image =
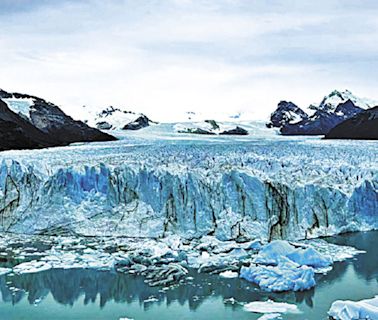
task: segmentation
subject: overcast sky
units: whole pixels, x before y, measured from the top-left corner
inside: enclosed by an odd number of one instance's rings
[[[245,111],[250,118],[261,119],[268,116],[280,100],[290,100],[304,107],[319,100],[334,89],[349,89],[358,96],[378,99],[378,0],[268,0],[89,0],[85,1],[61,0],[0,0],[0,88],[37,95],[52,101],[71,114],[82,105],[95,108],[113,105],[144,112],[158,120],[170,119],[186,111],[200,111],[214,118]]]

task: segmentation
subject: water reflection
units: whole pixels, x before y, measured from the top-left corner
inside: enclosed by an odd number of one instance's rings
[[[43,299],[50,293],[56,302],[66,305],[73,305],[80,297],[84,295],[84,304],[95,303],[99,297],[99,307],[104,307],[108,301],[112,300],[118,303],[131,303],[136,301],[148,308],[150,298],[154,296],[154,302],[170,304],[175,301],[183,305],[187,303],[191,310],[196,310],[207,297],[219,296],[225,299],[233,298],[240,301],[260,300],[265,296],[254,286],[247,282],[237,279],[222,279],[217,276],[202,274],[196,274],[193,270],[190,275],[193,279],[177,287],[167,290],[161,288],[151,287],[144,283],[144,279],[140,277],[101,271],[76,269],[62,270],[50,270],[34,274],[28,274],[0,277],[0,289],[3,301],[15,304],[26,298],[31,305]],[[285,296],[299,302],[304,301],[310,305],[313,291],[308,291],[300,294],[289,293]]]
[[[31,304],[36,303],[50,294],[57,303],[72,306],[83,296],[84,304],[97,303],[102,308],[110,301],[129,304],[137,302],[147,310],[152,303],[167,305],[177,301],[180,305],[188,304],[189,310],[196,310],[208,297],[220,297],[224,299],[233,298],[241,302],[248,302],[256,300],[264,300],[268,298],[278,301],[300,304],[304,303],[310,308],[316,308],[315,292],[323,290],[338,282],[345,282],[346,288],[348,284],[345,274],[350,269],[354,270],[354,278],[360,281],[368,281],[372,279],[377,279],[378,260],[374,247],[378,241],[378,232],[370,232],[337,237],[330,240],[335,243],[350,245],[367,251],[369,253],[360,255],[357,259],[335,264],[333,270],[326,275],[319,275],[317,280],[318,284],[316,288],[305,292],[292,292],[277,294],[260,292],[257,287],[243,280],[235,279],[223,279],[218,276],[201,274],[191,271],[190,276],[194,278],[177,287],[167,290],[148,286],[141,277],[102,271],[77,269],[57,270],[50,270],[34,274],[12,275],[0,276],[0,290],[3,302],[16,304],[25,299]],[[238,305],[230,306],[232,308],[238,308]]]

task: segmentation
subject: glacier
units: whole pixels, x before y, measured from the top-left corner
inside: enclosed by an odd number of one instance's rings
[[[264,130],[261,138],[255,133],[247,137],[204,137],[194,138],[189,135],[176,136],[173,124],[146,128],[143,133],[129,134],[119,141],[103,143],[81,144],[67,147],[30,151],[9,151],[0,154],[0,231],[30,234],[71,234],[87,236],[119,236],[159,238],[174,234],[189,238],[196,238],[211,234],[221,240],[246,239],[272,240],[277,239],[305,239],[336,234],[349,231],[378,229],[378,148],[374,142],[324,141],[317,138],[283,139],[274,135],[266,136]],[[260,127],[249,126],[249,130]]]

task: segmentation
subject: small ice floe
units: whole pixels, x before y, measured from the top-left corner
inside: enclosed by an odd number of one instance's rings
[[[10,273],[12,270],[13,269],[7,268],[1,268],[0,266],[0,276]]]
[[[239,303],[235,298],[231,297],[231,298],[224,299],[223,303],[224,302],[226,304],[230,304],[234,305],[235,304],[239,304]]]
[[[13,272],[17,274],[35,273],[44,271],[52,269],[52,265],[46,262],[42,261],[31,261],[29,262],[25,262],[18,265],[13,268]]]
[[[157,297],[152,296],[150,297],[149,298],[144,300],[144,302],[143,300],[144,304],[150,303],[157,302],[160,300],[156,298]]]
[[[367,319],[372,319],[370,320],[378,319],[378,296],[375,296],[375,298],[358,301],[347,301],[349,300],[344,301],[340,300],[333,302],[328,314],[332,319],[339,320],[344,320]]]
[[[132,318],[123,317],[118,320],[135,320]]]
[[[237,272],[229,271],[223,271],[225,272],[221,272],[219,275],[220,277],[225,278],[229,278],[229,279],[233,278],[237,278],[239,276]]]
[[[278,314],[287,314],[285,313],[297,314],[301,313],[297,306],[293,304],[275,302],[271,300],[267,300],[269,301],[257,301],[251,302],[245,305],[244,306],[244,310],[249,312],[260,313],[266,314],[271,316],[275,315],[276,318],[264,318],[267,319],[276,319],[278,316]]]
[[[282,317],[280,313],[271,313],[269,314],[265,314],[257,319],[258,320],[269,320],[278,319],[282,319]]]

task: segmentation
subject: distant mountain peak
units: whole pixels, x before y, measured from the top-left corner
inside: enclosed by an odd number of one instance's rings
[[[339,104],[347,102],[349,100],[356,106],[365,110],[371,108],[370,104],[368,100],[356,96],[349,90],[346,89],[342,91],[338,90],[334,90],[329,94],[325,96],[319,105],[311,105],[309,109],[315,110],[319,110],[329,112],[334,112]]]

